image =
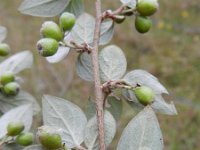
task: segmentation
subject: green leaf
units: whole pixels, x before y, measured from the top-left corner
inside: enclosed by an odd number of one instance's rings
[[[168,115],[177,115],[177,111],[175,106],[172,100],[170,103],[165,102],[165,101],[162,96],[163,95],[156,95],[154,103],[152,103],[151,107],[157,112]]]
[[[0,43],[6,38],[7,34],[7,30],[4,26],[0,26]]]
[[[156,77],[149,73],[143,70],[141,70],[137,69],[139,70],[134,70],[125,75],[124,80],[124,81],[128,83],[132,86],[134,87],[138,84],[144,86],[150,87],[154,92],[155,94],[154,98],[154,102],[151,105],[152,108],[157,112],[168,115],[176,115],[177,113],[177,111],[175,107],[173,102],[167,103],[165,101],[162,96],[162,93],[168,94],[168,92],[164,86],[160,83]],[[144,107],[139,102],[136,97],[133,91],[131,90],[123,90],[123,95],[127,100],[131,101],[135,104]]]
[[[128,6],[129,7],[134,9],[135,7],[136,9],[137,0],[120,0],[123,4]]]
[[[109,96],[107,99],[107,100],[110,105],[110,107],[106,109],[114,116],[114,117],[117,122],[120,118],[122,113],[122,100],[118,99],[117,98],[113,96]]]
[[[78,18],[76,23],[72,30],[72,38],[76,43],[83,44],[83,43],[92,44],[93,42],[94,33],[95,27],[95,18],[92,16],[86,13],[84,13]],[[112,39],[113,35],[114,28],[114,24],[112,20],[106,20],[101,24],[101,28],[100,39],[99,45],[104,45],[106,44]]]
[[[77,17],[81,15],[84,11],[84,7],[83,0],[71,0],[69,4],[65,10],[66,11],[72,13]]]
[[[86,117],[82,110],[76,105],[64,99],[47,95],[46,94],[43,98],[42,102],[43,108],[43,117],[44,125],[55,127],[62,130],[61,136],[63,141],[67,146],[68,148],[72,148],[80,146],[84,139],[84,132],[86,127],[87,121]]]
[[[87,125],[85,133],[85,138],[84,142],[88,149],[89,150],[99,150],[98,132],[97,121],[97,119],[95,115],[94,117],[90,119]],[[115,120],[111,114],[107,111],[105,111],[104,114],[105,133],[105,143],[107,148],[110,143],[111,143],[115,135],[116,131],[116,124]]]
[[[21,5],[20,4],[19,10],[21,13],[34,16],[45,17],[52,17],[58,15],[62,12],[63,12],[65,8],[66,8],[70,1],[71,0],[24,0]]]
[[[15,108],[15,107],[27,104],[31,104],[35,115],[37,113],[40,111],[40,107],[36,100],[33,96],[28,93],[24,91],[20,91],[17,96],[5,96],[2,94],[0,94],[0,111],[4,113],[10,110],[11,109]]]
[[[117,149],[118,150],[132,150],[133,148],[139,150],[161,150],[164,148],[163,143],[163,139],[162,135],[157,118],[154,112],[150,107],[146,107],[143,111],[140,112],[137,116],[132,119],[124,130],[118,144]]]
[[[114,32],[114,22],[111,20],[106,20],[102,22],[101,27],[101,31],[99,45],[104,45],[108,44],[111,40],[113,36]]]
[[[89,54],[85,52],[86,53],[83,53],[79,54],[76,64],[76,71],[78,75],[78,76],[87,81],[93,81],[93,75],[92,64],[91,55],[89,55]]]
[[[99,57],[100,71],[100,75],[103,81],[113,80],[120,79],[124,74],[126,70],[127,64],[126,59],[122,51],[119,47],[112,45],[110,46],[108,46],[101,51]],[[80,77],[85,80],[88,81],[93,81],[93,73],[91,56],[87,53],[81,53],[78,58],[76,64],[76,71],[79,76]]]
[[[32,145],[30,146],[26,147],[22,150],[44,150],[44,148],[40,145]]]
[[[72,30],[72,38],[75,42],[80,44],[85,43],[89,44],[93,42],[93,38],[95,26],[95,21],[94,17],[86,13],[85,13],[81,15],[77,20],[75,25]]]
[[[23,122],[25,126],[25,130],[23,131],[29,131],[31,127],[32,123],[32,118],[33,114],[32,105],[22,105],[20,106],[15,108],[9,111],[3,115],[0,119],[0,128],[1,126],[0,134],[0,138],[1,138],[6,135],[7,131],[7,126],[9,122],[12,122],[19,121]]]
[[[96,107],[95,102],[90,99],[92,98],[89,98],[89,99],[86,106],[86,115],[88,120],[92,118],[96,113]]]
[[[118,47],[114,45],[111,45],[106,47],[100,52],[99,59],[100,69],[101,73],[101,77],[103,81],[115,80],[119,79],[123,76],[126,71],[127,66],[127,62],[122,50]]]
[[[14,73],[15,74],[16,74],[23,70],[31,67],[33,63],[33,56],[31,52],[29,51],[24,51],[20,52],[12,56],[5,60],[0,64],[0,68],[1,72],[0,71],[0,76],[5,72],[10,71]]]

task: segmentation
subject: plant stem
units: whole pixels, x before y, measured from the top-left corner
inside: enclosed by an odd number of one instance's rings
[[[103,95],[101,87],[99,69],[98,54],[100,35],[100,28],[102,20],[101,11],[101,0],[96,0],[96,16],[95,29],[93,43],[93,49],[91,53],[92,57],[93,72],[94,76],[95,91],[96,109],[97,120],[98,128],[99,142],[100,150],[105,150],[105,143],[104,126],[104,118],[103,101]]]

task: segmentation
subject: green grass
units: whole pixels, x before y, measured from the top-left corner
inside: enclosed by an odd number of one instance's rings
[[[116,32],[113,41],[115,43],[123,49],[128,60],[128,70],[139,68],[145,69],[158,77],[161,82],[165,85],[171,94],[169,98],[175,101],[179,116],[172,116],[158,115],[165,142],[165,150],[196,150],[200,149],[200,127],[200,106],[198,108],[200,95],[200,53],[199,49],[200,43],[200,32],[199,28],[200,20],[200,8],[198,0],[175,0],[173,1],[160,1],[160,10],[153,18],[154,26],[148,34],[140,35],[134,28],[134,17],[127,18],[123,25],[116,25]],[[34,53],[35,59],[35,63],[33,68],[24,72],[25,80],[23,87],[32,93],[40,102],[42,94],[49,94],[66,98],[72,100],[83,108],[85,107],[88,98],[93,89],[90,84],[80,79],[76,74],[74,68],[77,54],[71,53],[65,60],[58,64],[50,65],[42,58],[38,54],[34,45],[40,37],[39,30],[41,25],[44,20],[51,20],[50,18],[44,19],[27,16],[21,14],[16,10],[21,1],[17,0],[0,0],[0,24],[8,27],[8,36],[6,42],[10,44],[12,49],[13,53],[23,50],[28,49]],[[124,109],[121,121],[119,123],[119,131],[114,143],[116,143],[123,128],[133,116],[134,112],[130,109]],[[114,1],[103,1],[103,9],[112,8],[116,8],[121,3],[116,3]],[[85,0],[87,4],[86,9],[89,12],[94,12],[93,1]],[[125,104],[125,108],[130,107]]]

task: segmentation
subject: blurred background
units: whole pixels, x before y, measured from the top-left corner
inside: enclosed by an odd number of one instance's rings
[[[114,38],[112,43],[115,43],[123,49],[127,58],[129,71],[134,69],[141,68],[146,70],[157,76],[163,85],[167,88],[171,95],[168,99],[174,100],[178,111],[178,116],[167,116],[158,114],[160,125],[163,133],[166,150],[200,150],[200,71],[200,4],[198,0],[175,0],[171,1],[163,0],[160,3],[160,11],[153,16],[154,25],[149,33],[142,35],[136,32],[134,25],[134,18],[130,17],[121,25],[116,25]],[[0,25],[7,27],[8,31],[8,35],[6,39],[6,43],[10,44],[13,54],[22,50],[30,50],[34,53],[35,61],[33,68],[22,73],[25,81],[22,87],[34,95],[40,103],[42,94],[49,94],[65,98],[74,102],[85,110],[88,98],[93,89],[91,84],[82,80],[76,75],[75,68],[75,63],[77,54],[71,53],[61,62],[57,64],[50,64],[43,58],[39,56],[35,47],[37,41],[40,37],[39,31],[42,23],[46,20],[53,20],[50,18],[42,18],[27,16],[20,14],[17,10],[22,0],[0,0]],[[131,109],[124,109],[121,119],[118,126],[119,130],[115,139],[113,145],[117,142],[123,128],[135,113]],[[103,0],[103,10],[110,8],[115,9],[120,6],[119,2],[115,0],[109,1]],[[94,12],[93,1],[85,0],[85,10],[93,14]],[[109,149],[116,149],[112,145]],[[125,103],[125,108],[129,106]],[[52,18],[56,21],[58,18]]]

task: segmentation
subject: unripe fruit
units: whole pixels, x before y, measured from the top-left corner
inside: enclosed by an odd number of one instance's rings
[[[60,28],[55,22],[51,21],[47,21],[43,23],[42,26],[41,30],[40,31],[41,35],[45,38],[51,38],[56,40],[59,41],[63,40],[63,36],[64,36]]]
[[[24,129],[25,128],[23,123],[21,122],[10,122],[7,126],[7,135],[11,136],[15,136],[21,133]]]
[[[146,16],[150,16],[154,14],[157,10],[159,6],[157,0],[139,0],[137,6],[137,11],[141,14],[139,15]]]
[[[125,21],[126,17],[121,15],[115,15],[114,21],[119,24],[120,24]]]
[[[59,133],[53,131],[49,131],[49,128],[46,128],[46,126],[42,126],[44,127],[40,127],[38,132],[38,136],[39,140],[42,145],[43,146],[48,149],[55,150],[53,149],[58,149],[62,147],[62,140],[60,134],[57,134]]]
[[[141,16],[137,16],[135,20],[135,26],[136,30],[140,33],[145,33],[149,31],[152,25],[152,22],[149,18]]]
[[[10,49],[9,45],[8,45],[4,43],[0,43],[0,56],[6,56],[10,53]]]
[[[37,48],[39,51],[40,55],[44,56],[45,57],[51,56],[55,54],[57,52],[59,45],[57,41],[53,39],[49,38],[44,38],[42,39],[37,42]]]
[[[152,89],[148,87],[144,86],[140,86],[142,87],[136,87],[134,90],[135,95],[138,100],[141,104],[145,105],[145,106],[152,103],[154,98],[154,93]]]
[[[62,30],[63,28],[63,31],[68,31],[72,29],[75,24],[76,20],[76,16],[75,18],[74,14],[66,12],[65,12],[60,16],[59,23]]]
[[[7,83],[3,88],[3,93],[8,96],[15,96],[19,93],[20,87],[20,85],[18,83],[14,82],[9,82],[11,83]]]
[[[0,78],[1,84],[4,85],[8,83],[13,82],[15,79],[14,73],[12,72],[6,72],[3,74],[2,75]]]
[[[28,133],[23,133],[19,134],[16,138],[16,143],[22,146],[27,146],[32,144],[33,142],[33,136],[34,138],[33,133],[27,132]]]

